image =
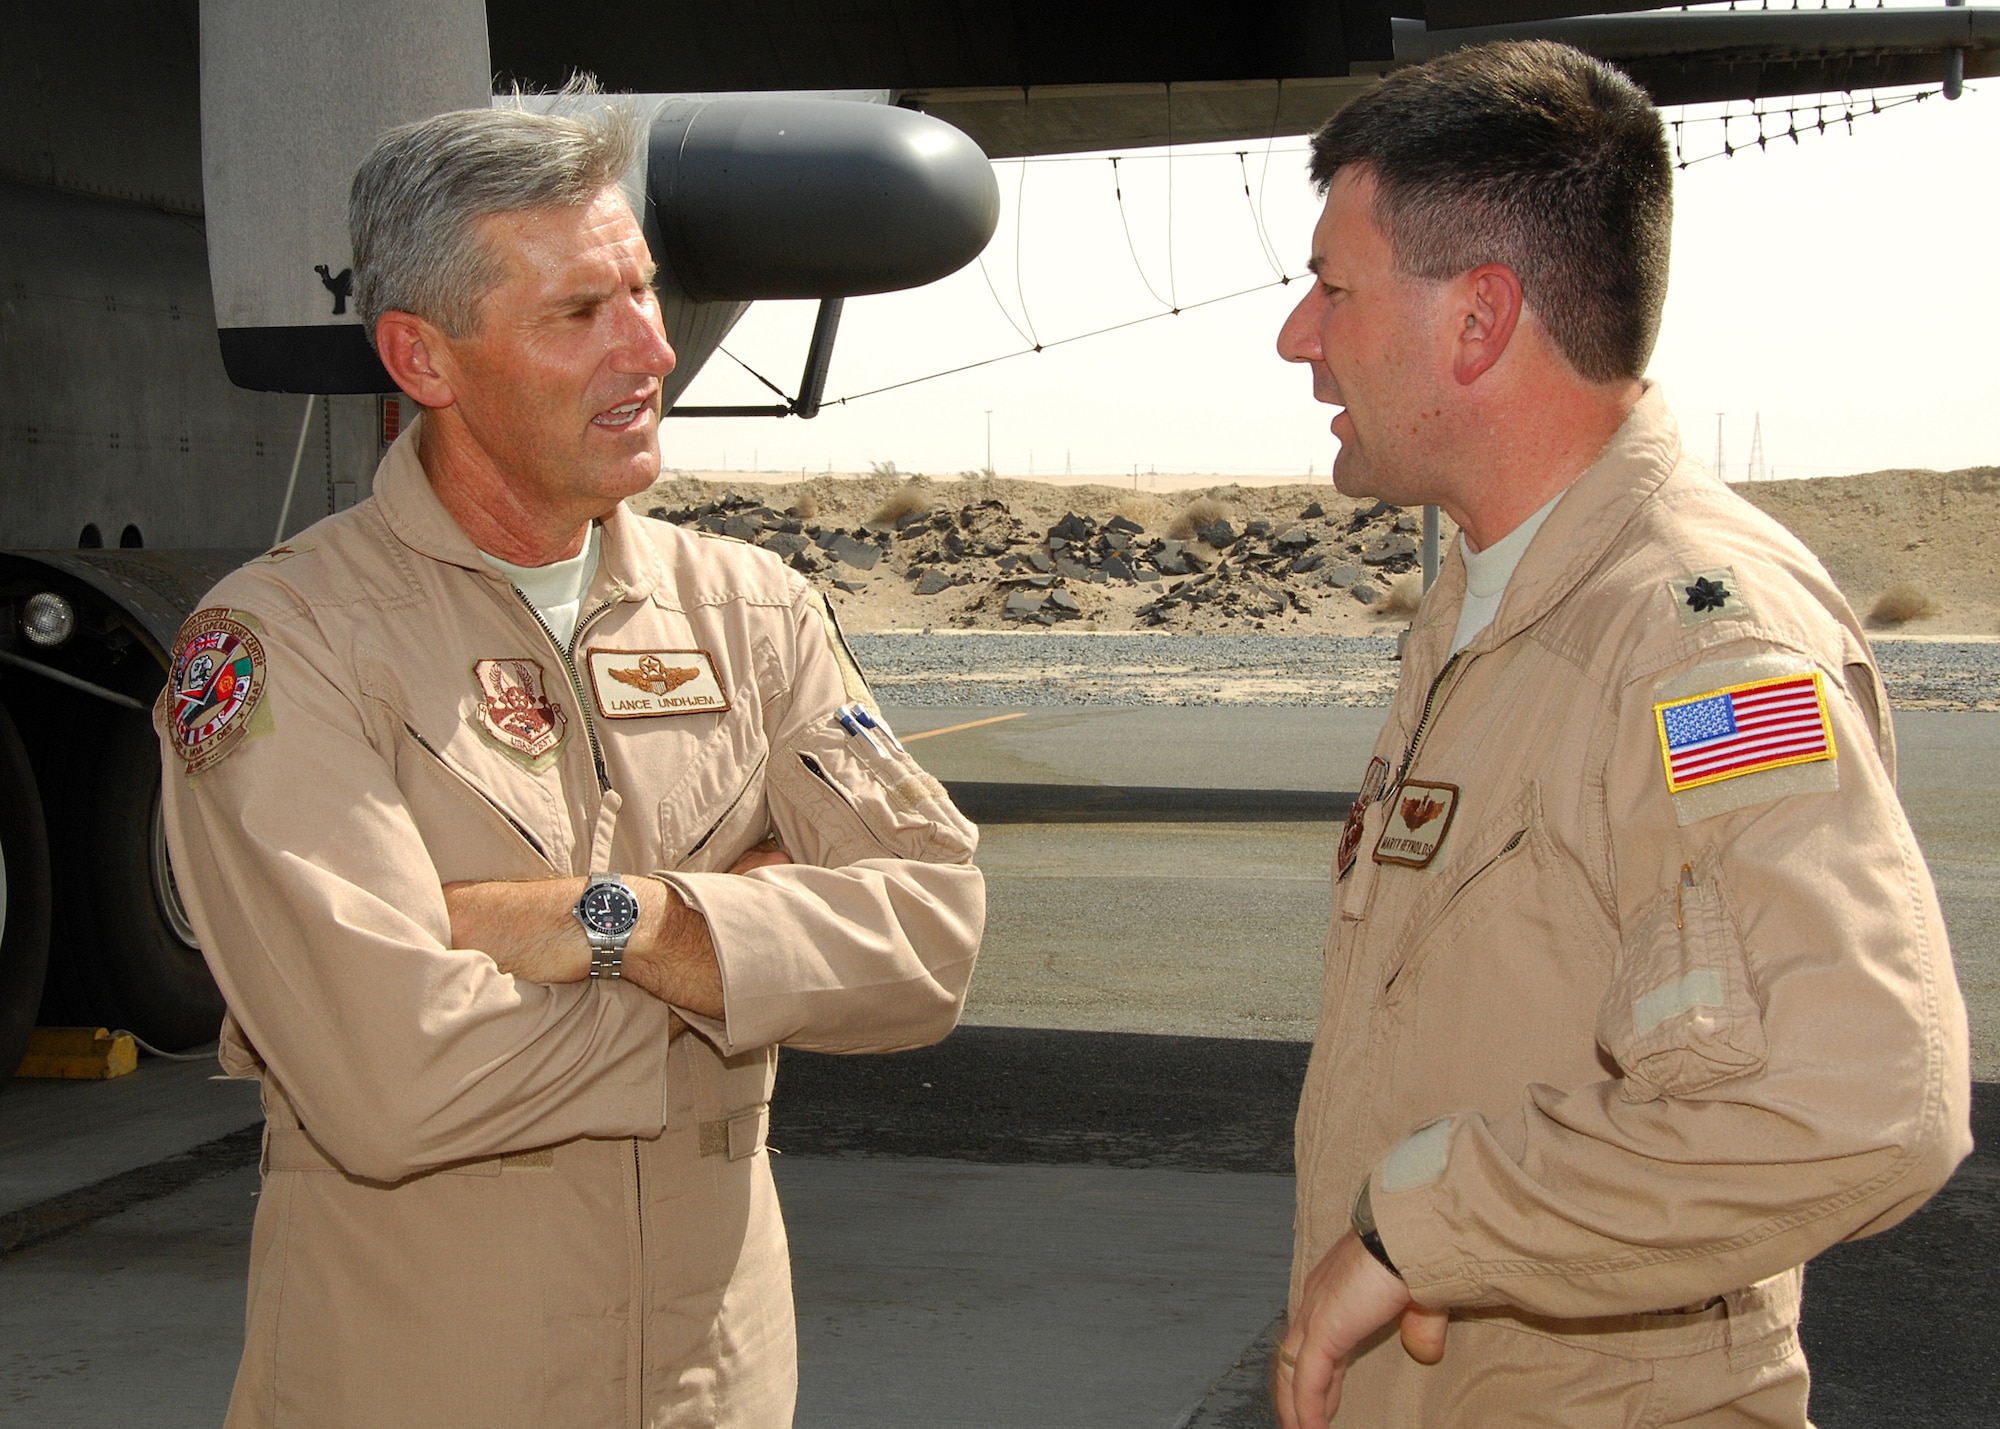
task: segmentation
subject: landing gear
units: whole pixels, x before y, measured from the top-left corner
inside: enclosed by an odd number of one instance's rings
[[[50,862],[42,805],[30,761],[9,714],[0,706],[0,1087],[20,1062],[35,1023],[47,966],[50,922]]]
[[[89,931],[64,951],[71,964],[73,995],[100,1025],[129,1030],[163,1051],[181,1051],[217,1038],[225,1006],[204,962],[172,873],[160,811],[161,773],[159,741],[146,715],[111,709],[104,714],[94,762],[74,775],[86,794],[64,828],[58,853],[66,920],[72,910]]]

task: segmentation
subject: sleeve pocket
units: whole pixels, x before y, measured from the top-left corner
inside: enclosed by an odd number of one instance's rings
[[[806,739],[776,752],[769,777],[772,810],[787,849],[799,860],[834,868],[869,858],[892,857],[926,862],[959,864],[969,862],[977,845],[977,830],[952,804],[942,786],[905,753],[886,752],[877,770],[834,738]]]
[[[1598,1039],[1625,1074],[1624,1096],[1631,1101],[1692,1094],[1762,1067],[1768,1055],[1761,1008],[1751,986],[1741,940],[1713,872],[1700,879],[1684,868],[1681,883],[1655,902],[1626,936],[1615,976],[1599,1010]]]

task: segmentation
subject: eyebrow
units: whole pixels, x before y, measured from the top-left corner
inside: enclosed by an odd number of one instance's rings
[[[554,306],[560,310],[600,303],[624,287],[622,283],[614,287],[574,290],[557,300]],[[656,262],[647,262],[640,275],[641,281],[649,288],[655,286],[659,270]]]

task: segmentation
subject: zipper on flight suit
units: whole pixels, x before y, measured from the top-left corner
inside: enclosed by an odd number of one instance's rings
[[[634,1229],[635,1252],[631,1288],[632,1303],[631,1316],[632,1327],[627,1348],[632,1360],[628,1400],[632,1429],[643,1429],[646,1399],[645,1324],[648,1312],[648,1281],[644,1230],[645,1208],[643,1185],[642,1150],[639,1139],[634,1136],[631,1140],[634,1175],[633,1183],[635,1212]]]
[[[1385,788],[1392,792],[1401,786],[1413,765],[1437,708],[1441,706],[1440,691],[1446,680],[1457,669],[1464,653],[1462,649],[1452,654],[1433,680],[1427,692],[1417,725],[1395,778]]]
[[[689,860],[702,850],[739,807],[759,773],[768,761],[768,752],[761,755],[723,811],[675,864],[676,868],[684,867]]]
[[[602,602],[579,620],[567,649],[558,640],[540,612],[520,589],[509,585],[517,598],[534,620],[558,655],[568,679],[585,733],[601,794],[611,789],[607,767],[589,710],[587,697],[573,660],[576,644],[589,624],[622,599],[622,592]]]
[[[852,799],[813,756],[801,751],[798,757],[805,769],[819,780],[847,807],[864,830],[875,843],[891,856],[895,856],[894,851],[882,838],[854,806]]]

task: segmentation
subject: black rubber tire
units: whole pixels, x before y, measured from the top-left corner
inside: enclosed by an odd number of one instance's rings
[[[99,1026],[128,1030],[163,1051],[178,1052],[216,1040],[225,1006],[181,913],[181,932],[167,910],[179,897],[155,884],[155,857],[161,778],[160,747],[149,718],[143,713],[109,709],[93,757],[77,781],[90,792],[57,843],[57,883],[77,897],[63,899],[66,920],[73,909],[88,930],[71,952],[81,1001]]]
[[[0,870],[4,871],[4,905],[0,907],[0,1087],[4,1087],[24,1054],[30,1034],[36,1023],[48,961],[51,901],[50,858],[42,805],[30,760],[9,714],[0,706]]]

